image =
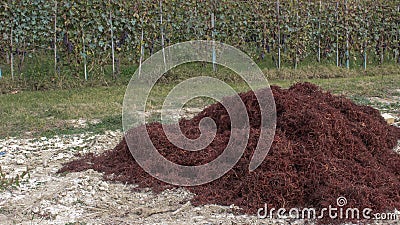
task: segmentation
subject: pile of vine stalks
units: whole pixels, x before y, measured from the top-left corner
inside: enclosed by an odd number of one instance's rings
[[[314,207],[319,212],[330,205],[337,206],[337,197],[345,197],[348,201],[342,208],[372,209],[374,213],[400,209],[400,155],[393,150],[400,138],[400,129],[387,124],[378,111],[368,106],[361,106],[342,96],[335,96],[310,83],[298,83],[288,89],[272,86],[277,112],[277,125],[274,139],[271,149],[261,165],[251,173],[248,166],[258,140],[259,132],[259,113],[249,113],[251,129],[246,150],[237,164],[230,171],[220,178],[207,184],[186,188],[195,194],[191,204],[197,205],[210,204],[229,205],[233,204],[240,207],[242,213],[256,214],[258,209],[267,204],[272,208],[297,208]],[[155,147],[167,159],[176,163],[187,165],[200,165],[211,161],[224,151],[230,137],[229,116],[221,103],[216,103],[206,108],[192,119],[181,119],[180,124],[183,133],[190,131],[189,138],[199,136],[198,122],[205,117],[213,118],[218,127],[216,137],[209,146],[199,152],[190,152],[179,149],[170,143],[164,133],[160,123],[151,123],[146,126]],[[139,188],[149,187],[156,191],[174,187],[158,180],[146,173],[135,161],[124,138],[115,148],[100,155],[90,154],[64,165],[60,172],[93,169],[104,173],[104,179],[120,182],[138,184]],[[259,106],[254,97],[254,92],[250,92],[239,94],[249,112],[257,112]],[[134,128],[129,132],[135,132]]]

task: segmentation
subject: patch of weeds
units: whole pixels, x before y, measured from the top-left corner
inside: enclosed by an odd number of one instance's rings
[[[390,95],[391,94],[393,96],[400,96],[400,89],[396,89],[398,90],[391,91]]]
[[[75,147],[71,147],[70,150],[73,152],[78,152],[82,151],[85,147],[79,146],[73,146]]]
[[[161,113],[159,112],[153,112],[148,116],[146,118],[146,123],[150,123],[157,122],[164,124],[171,124],[175,122],[176,121],[170,118],[164,118],[166,117],[161,118]]]
[[[59,177],[66,177],[66,175],[70,172],[65,171],[61,173],[57,173]]]
[[[14,177],[6,177],[5,171],[4,173],[0,165],[0,191],[8,190],[8,189],[12,188],[16,188],[20,186],[21,182],[27,181],[30,177],[30,175],[28,171],[25,171],[20,174],[18,174]]]
[[[122,118],[121,114],[117,114],[119,115],[108,116],[103,118],[100,123],[94,124],[89,124],[89,127],[88,125],[89,130],[96,133],[100,133],[105,131],[108,130],[114,130],[121,129],[122,125]]]
[[[120,114],[116,115],[110,116],[108,116],[102,119],[100,123],[94,124],[89,123],[87,127],[81,128],[69,127],[61,128],[57,128],[45,131],[39,134],[39,136],[50,137],[52,137],[56,135],[70,135],[74,134],[87,133],[98,134],[103,133],[107,130],[114,130],[121,129],[122,127],[122,118]]]
[[[350,96],[349,98],[355,103],[361,105],[371,105],[372,103],[367,97],[361,96]]]
[[[157,122],[161,122],[161,113],[151,113],[151,114],[147,119],[146,117],[146,122],[150,123]]]
[[[380,111],[387,112],[391,112],[395,111],[400,110],[400,102],[388,103],[378,102],[374,102],[374,107],[375,105],[377,109],[378,108]]]
[[[86,205],[85,202],[80,199],[78,199],[72,203],[75,205],[78,204],[82,205]]]
[[[85,225],[88,223],[82,222],[67,222],[69,223],[65,223],[65,225]]]

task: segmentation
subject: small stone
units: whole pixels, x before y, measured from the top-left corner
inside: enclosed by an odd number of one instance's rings
[[[385,114],[382,114],[382,116],[389,125],[394,124],[395,120],[395,118],[391,115],[387,113],[383,113]]]
[[[106,191],[109,189],[109,185],[105,182],[101,182],[99,186],[99,190]]]
[[[192,218],[194,222],[198,223],[198,222],[202,223],[200,222],[204,222],[204,216],[196,216]]]
[[[0,214],[0,221],[5,224],[13,224],[13,222],[6,216],[2,214]]]
[[[23,165],[25,162],[25,160],[21,158],[19,159],[17,159],[16,164],[19,165]]]
[[[64,153],[59,153],[56,157],[55,159],[58,160],[63,159],[65,157]]]
[[[48,167],[48,160],[47,159],[43,159],[43,167]]]
[[[100,123],[102,121],[99,119],[92,119],[91,121],[90,119],[90,124],[91,124],[95,125]]]
[[[33,213],[38,214],[40,210],[39,207],[34,207],[32,210]]]

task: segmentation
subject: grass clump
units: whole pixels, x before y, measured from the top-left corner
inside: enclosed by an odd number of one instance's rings
[[[0,191],[2,191],[7,190],[12,188],[16,188],[20,186],[21,182],[27,181],[30,177],[30,175],[28,171],[23,171],[22,173],[12,177],[8,177],[4,171],[2,169],[0,165]]]

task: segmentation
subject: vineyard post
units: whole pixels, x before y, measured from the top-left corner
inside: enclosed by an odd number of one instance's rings
[[[364,54],[364,61],[363,66],[365,71],[367,68],[367,52],[368,38],[368,34],[369,22],[367,18],[367,14],[365,10],[364,11],[364,18],[366,22],[364,41],[364,50],[363,48]]]
[[[141,32],[140,49],[140,57],[139,61],[138,76],[139,78],[141,75],[141,71],[142,61],[144,57],[144,47],[143,43],[144,38],[143,21],[142,19],[141,21]]]
[[[400,55],[399,57],[400,51],[399,53],[400,49],[399,47],[400,43],[399,37],[400,29],[398,29],[396,33],[396,42],[394,43],[397,43],[397,50],[395,54],[395,64],[396,62],[400,64]],[[400,5],[398,5],[397,10],[399,14],[400,12]],[[400,25],[398,21],[396,22],[398,28]]]
[[[266,18],[263,18],[263,37],[264,41],[263,48],[264,57],[267,52],[267,40],[268,42],[267,35],[267,31]]]
[[[8,50],[6,53],[6,63],[7,65],[10,64],[10,58]]]
[[[318,62],[322,61],[321,60],[321,24],[320,19],[321,21],[321,15],[320,17],[321,13],[322,1],[320,0],[319,3],[318,20]]]
[[[278,34],[278,69],[282,68],[281,67],[281,39],[280,35],[281,37],[280,30],[280,15],[279,17],[280,11],[279,0],[277,0],[277,18]]]
[[[212,36],[212,42],[213,40],[212,49],[212,56],[213,70],[215,73],[216,69],[216,56],[215,41],[214,43],[215,39],[215,21],[214,12],[212,12],[211,15],[211,20]]]
[[[164,65],[164,71],[168,70],[167,69],[166,63],[165,48],[164,38],[163,21],[163,15],[162,4],[162,0],[159,1],[160,11],[160,22],[161,38],[161,42],[162,50]]]
[[[85,39],[84,29],[82,27],[82,40],[83,52],[82,57],[83,55],[84,65],[84,75],[86,81],[88,79],[87,72],[87,67],[86,54]]]
[[[338,17],[339,1],[337,1],[336,4],[336,13],[335,11],[336,17],[336,66],[339,67],[339,31],[338,22],[339,24]]]
[[[111,41],[112,60],[112,75],[114,79],[116,79],[115,68],[115,57],[114,40],[113,24],[112,21],[112,7],[111,0],[110,1],[110,13],[109,11],[110,25]]]
[[[215,72],[217,71],[216,62],[216,57],[215,40],[215,33],[216,35],[215,26],[216,19],[215,16],[216,9],[217,7],[216,2],[217,1],[213,0],[212,3],[211,21],[212,37],[212,42],[213,40],[212,47],[212,57],[213,71]]]
[[[367,51],[366,53],[367,49],[367,42],[365,39],[364,50],[364,61],[363,66],[365,71],[367,68]]]
[[[198,18],[197,8],[198,6],[197,0],[195,0],[194,15],[195,18]],[[196,24],[196,29],[194,29],[194,32],[197,39],[198,39],[198,29]]]
[[[345,52],[346,58],[346,67],[348,70],[350,66],[349,63],[350,65],[349,58],[350,60],[349,45],[349,22],[347,17],[348,15],[348,11],[347,0],[345,0],[345,15],[344,20],[345,18],[346,35],[346,54]]]
[[[55,4],[54,17],[54,71],[56,78],[57,76],[57,0],[55,0]]]
[[[381,52],[380,59],[380,64],[383,64],[384,60],[384,29],[381,28],[380,31],[380,40],[381,38],[380,45],[381,49],[380,54]],[[380,10],[382,13],[383,14],[383,7],[381,4],[380,8],[381,8]],[[385,15],[381,15],[383,16]]]
[[[297,52],[298,54],[299,37],[299,33],[300,29],[298,22],[299,24],[298,15],[299,8],[299,4],[298,0],[294,2],[298,3],[297,4],[296,12],[295,17],[296,15],[296,39],[295,44],[296,42],[295,53],[295,58],[294,69],[297,70],[298,57]]]
[[[12,24],[11,22],[10,37],[10,60],[11,72],[12,80],[14,80],[14,64],[13,49],[13,29]]]
[[[384,31],[384,29],[381,30],[381,38],[382,36],[381,49],[382,47],[381,56],[381,63],[382,65],[385,57],[385,43],[384,45],[385,39],[385,33],[383,32],[382,31]],[[383,18],[385,16],[384,9],[383,5],[381,5],[381,10]]]

